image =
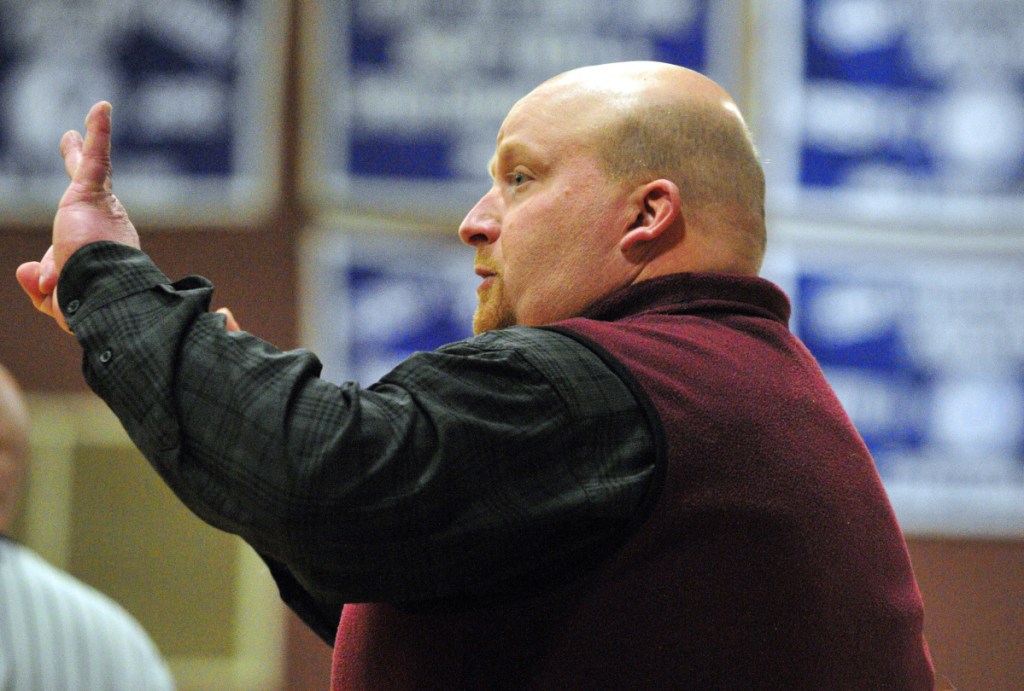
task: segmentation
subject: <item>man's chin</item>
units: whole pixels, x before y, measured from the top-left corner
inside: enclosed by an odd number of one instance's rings
[[[479,310],[474,314],[473,323],[473,331],[474,335],[479,335],[488,331],[494,330],[496,328],[496,323],[486,315],[481,315]]]
[[[473,334],[478,335],[490,331],[514,326],[516,323],[515,315],[508,311],[495,309],[490,305],[479,305],[473,317]]]

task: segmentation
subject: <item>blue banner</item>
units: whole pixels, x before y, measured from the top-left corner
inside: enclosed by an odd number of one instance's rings
[[[138,221],[188,222],[192,211],[200,222],[216,221],[217,211],[244,213],[272,201],[270,191],[276,187],[276,143],[265,138],[277,106],[265,90],[279,68],[282,27],[271,3],[265,0],[189,0],[185,2],[126,2],[114,0],[32,0],[0,0],[0,187],[3,191],[3,213],[5,221],[32,221],[38,208],[49,218],[67,183],[57,146],[63,133],[70,129],[84,130],[84,118],[93,102],[106,99],[114,105],[113,156],[118,193]]]
[[[1016,0],[785,0],[765,19],[762,85],[766,106],[761,122],[777,210],[784,213],[828,212],[832,219],[900,220],[919,225],[1000,226],[1019,218],[1024,206],[1024,57],[1019,39],[1024,33],[1024,4]]]
[[[463,3],[383,3],[370,0],[356,0],[318,16],[329,56],[318,95],[325,113],[320,140],[327,142],[321,162],[333,186],[323,199],[332,204],[345,199],[385,208],[404,207],[464,210],[488,185],[487,166],[500,125],[511,105],[541,82],[561,72],[584,65],[629,60],[661,60],[711,73],[732,88],[742,44],[740,4],[727,10],[709,0],[652,0],[593,3],[583,0],[544,3],[531,0]],[[712,34],[729,40],[711,41]]]

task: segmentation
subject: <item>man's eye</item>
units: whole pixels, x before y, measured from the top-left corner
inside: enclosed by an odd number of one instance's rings
[[[519,186],[526,182],[528,179],[525,173],[520,172],[512,172],[509,176],[509,181],[512,186]]]

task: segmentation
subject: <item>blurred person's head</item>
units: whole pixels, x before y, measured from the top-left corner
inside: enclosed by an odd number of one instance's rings
[[[27,409],[20,386],[8,370],[0,364],[0,533],[8,532],[15,517],[22,488],[28,468],[29,454],[29,423]]]

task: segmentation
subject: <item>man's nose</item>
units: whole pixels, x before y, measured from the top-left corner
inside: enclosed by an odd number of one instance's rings
[[[492,189],[478,201],[474,207],[469,211],[459,227],[459,236],[462,242],[473,247],[494,243],[500,234],[500,216],[494,196],[496,192]]]

